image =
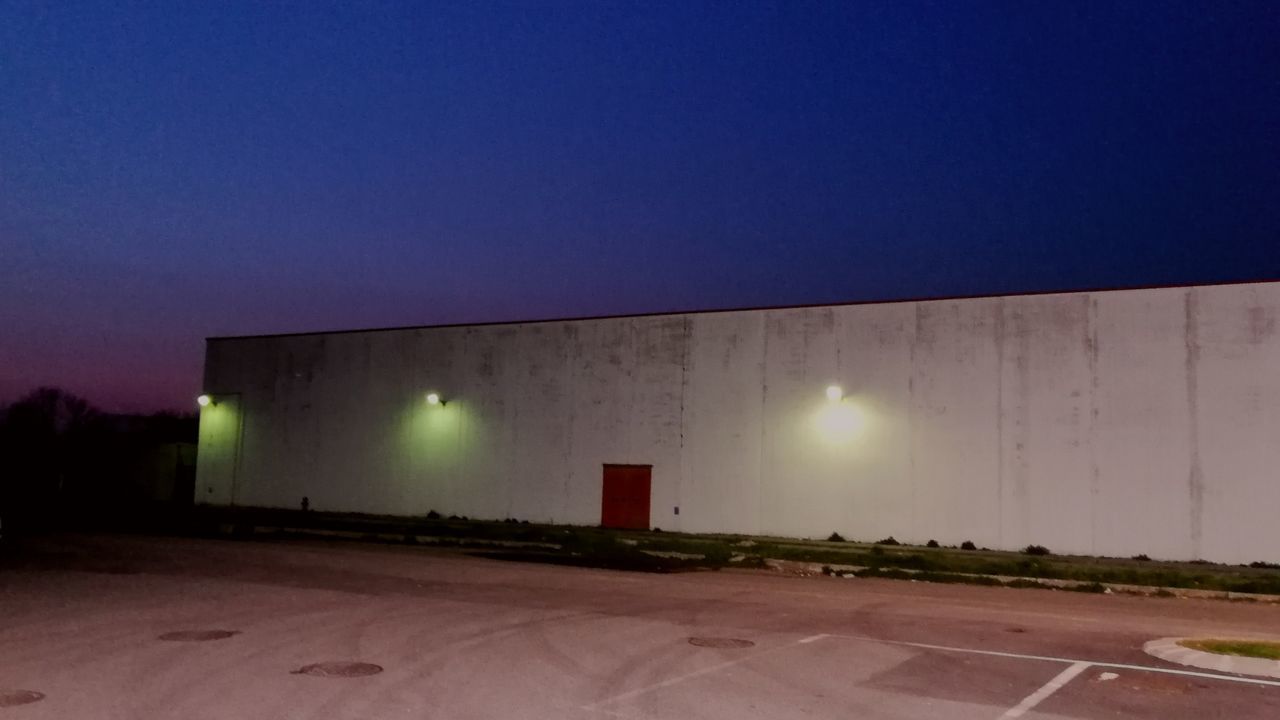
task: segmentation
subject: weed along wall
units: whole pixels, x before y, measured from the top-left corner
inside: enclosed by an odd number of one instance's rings
[[[600,523],[605,465],[636,466],[625,493],[644,492],[647,468],[650,525],[673,530],[873,539],[882,537],[1014,549],[1037,543],[1055,552],[1237,562],[1280,559],[1275,519],[1280,513],[1280,283],[1248,284],[686,314],[568,321],[209,339],[196,498],[212,504],[297,508],[306,496],[312,509],[402,515],[445,514],[583,524]]]

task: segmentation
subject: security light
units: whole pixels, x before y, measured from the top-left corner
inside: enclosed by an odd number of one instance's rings
[[[842,400],[844,395],[843,390],[839,385],[829,385],[826,390],[826,396],[829,401],[836,402]]]
[[[443,405],[440,395],[437,393],[433,392],[426,395],[426,400],[428,404],[433,405]]]
[[[205,394],[201,394],[196,398],[197,403],[202,407],[206,407],[212,404],[212,399],[209,395]]]

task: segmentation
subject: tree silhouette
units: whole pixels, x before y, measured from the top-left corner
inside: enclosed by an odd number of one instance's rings
[[[131,529],[158,522],[180,522],[183,508],[191,505],[194,479],[194,453],[199,418],[194,414],[157,413],[148,415],[102,413],[85,400],[59,388],[41,387],[0,412],[0,533],[62,528],[97,529],[106,528]]]
[[[58,388],[40,387],[7,408],[0,426],[0,515],[6,528],[39,526],[50,520],[62,502],[87,476],[88,464],[104,442],[101,426],[102,415],[85,400]]]

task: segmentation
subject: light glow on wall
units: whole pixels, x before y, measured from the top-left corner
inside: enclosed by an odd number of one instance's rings
[[[826,397],[831,402],[838,402],[844,398],[844,390],[838,385],[833,385],[826,387]]]
[[[438,392],[432,392],[422,396],[415,402],[409,402],[406,406],[401,424],[404,441],[411,446],[420,449],[425,441],[429,444],[442,443],[451,444],[456,442],[456,436],[460,426],[461,415],[465,410],[465,405],[460,406],[443,398]]]
[[[411,503],[414,507],[434,509],[441,512],[461,514],[475,513],[475,506],[468,504],[469,499],[458,484],[467,476],[465,464],[470,457],[466,440],[477,426],[465,402],[446,401],[439,393],[432,393],[438,396],[438,402],[432,405],[425,401],[425,394],[406,395],[399,413],[395,449],[392,454],[396,459],[393,470],[385,479],[387,491],[400,501]]]
[[[815,416],[815,427],[819,435],[824,442],[835,445],[844,444],[856,439],[862,432],[866,424],[866,414],[858,404],[846,400],[829,403],[818,410]]]
[[[238,500],[237,477],[242,428],[239,395],[235,393],[224,393],[215,400],[211,395],[203,394],[196,399],[202,408],[199,414],[198,447],[198,461],[195,499],[196,503],[233,504]]]

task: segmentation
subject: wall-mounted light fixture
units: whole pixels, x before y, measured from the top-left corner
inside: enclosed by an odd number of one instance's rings
[[[444,407],[447,403],[437,392],[431,392],[426,395],[426,402],[430,405],[438,405]]]
[[[862,405],[856,397],[846,397],[844,389],[839,384],[831,384],[825,390],[826,404],[819,406],[813,418],[820,436],[826,442],[835,445],[842,445],[855,439],[860,435],[867,421]]]
[[[207,394],[200,394],[196,399],[197,404],[202,407],[206,407],[214,404],[211,396]]]

